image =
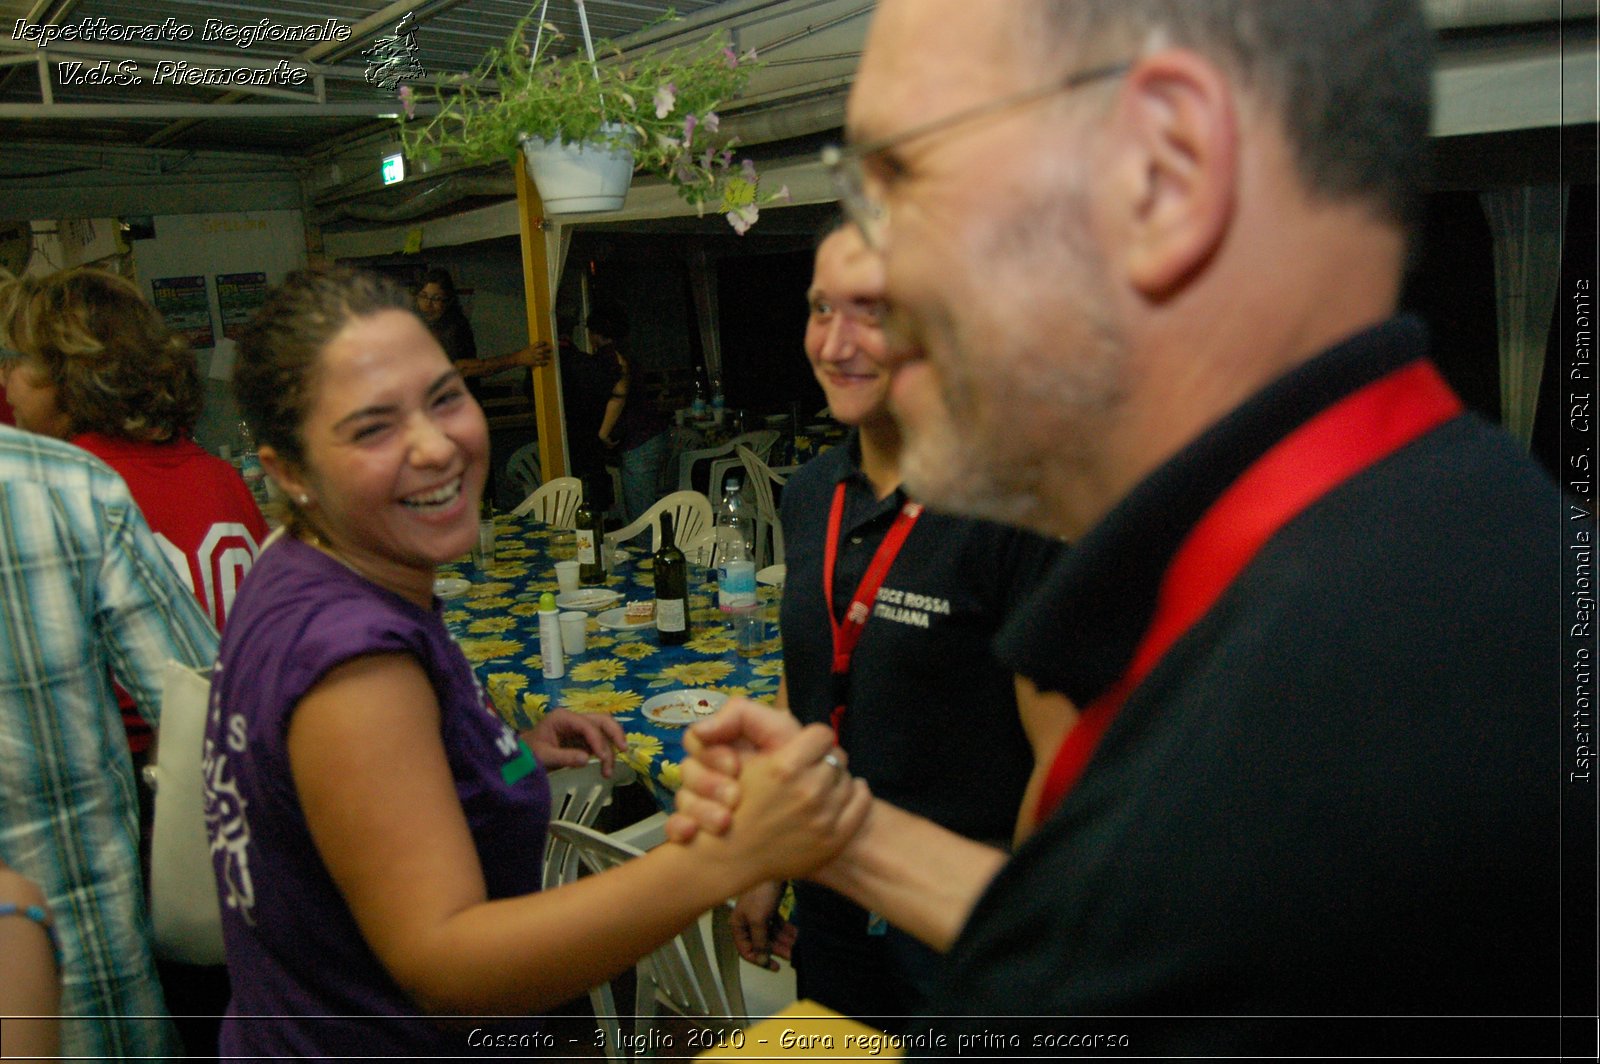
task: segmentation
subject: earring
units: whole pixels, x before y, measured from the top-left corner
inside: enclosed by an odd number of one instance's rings
[[[297,497],[296,502],[302,507],[308,506],[310,501],[308,493],[301,492]]]

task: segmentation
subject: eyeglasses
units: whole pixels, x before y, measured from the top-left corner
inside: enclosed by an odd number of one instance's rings
[[[983,117],[1042,100],[1058,92],[1067,91],[1126,72],[1132,64],[1122,61],[1074,73],[1040,86],[983,103],[879,139],[845,147],[830,145],[821,150],[821,163],[829,172],[846,215],[861,231],[868,245],[877,250],[883,250],[889,217],[889,206],[880,196],[869,192],[864,167],[865,160],[912,140]]]
[[[418,293],[415,298],[418,303],[423,303],[445,305],[448,301],[448,297],[444,295],[435,295],[424,293]]]
[[[818,298],[810,301],[808,306],[809,318],[818,321],[830,321],[836,317],[854,324],[875,328],[882,328],[887,307],[882,299],[845,300],[837,302],[828,299]]]

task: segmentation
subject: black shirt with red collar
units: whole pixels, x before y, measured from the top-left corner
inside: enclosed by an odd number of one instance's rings
[[[990,645],[1012,606],[1029,596],[1063,548],[1059,542],[1016,529],[923,510],[885,578],[852,659],[839,744],[848,752],[852,771],[866,779],[877,796],[973,838],[1005,843],[1011,836],[1020,797],[1032,767],[1032,755],[1017,715],[1012,671],[996,659]],[[837,484],[846,484],[846,495],[834,579],[834,615],[840,619],[907,495],[899,489],[880,500],[859,467],[859,442],[855,435],[798,469],[782,490],[787,570],[780,614],[789,707],[802,722],[827,722],[835,702],[831,678],[832,640],[822,579],[830,507]]]
[[[1127,699],[1072,790],[984,893],[954,949],[930,1011],[954,1052],[959,1034],[1006,1031],[1019,1038],[1012,1055],[1044,1054],[1038,1035],[1122,1031],[1137,1054],[1555,1052],[1555,1022],[1482,1018],[1558,1012],[1560,534],[1562,500],[1552,482],[1503,434],[1468,415],[1454,418],[1334,489],[1281,529]],[[998,640],[1003,660],[1041,686],[1086,705],[1121,676],[1152,615],[1165,567],[1196,521],[1248,465],[1316,412],[1426,353],[1423,327],[1403,317],[1356,336],[1282,378],[1215,425],[1135,488],[1060,564]]]
[[[831,507],[838,485],[845,487],[834,571],[834,616],[841,619],[907,498],[900,490],[880,500],[859,467],[859,440],[855,436],[799,469],[785,486],[782,503],[787,572],[780,616],[790,708],[803,722],[829,722],[841,685],[846,702],[839,733],[853,772],[869,781],[874,794],[971,838],[1007,846],[1033,760],[1017,711],[1013,673],[996,659],[990,645],[1010,609],[1035,587],[1063,547],[1059,542],[1001,526],[922,511],[881,583],[843,685],[832,681],[833,638],[822,581]],[[795,963],[801,995],[891,1031],[903,1016],[919,1014],[940,967],[937,954],[839,895],[813,884],[797,883]]]

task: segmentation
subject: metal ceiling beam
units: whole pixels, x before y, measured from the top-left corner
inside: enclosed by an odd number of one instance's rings
[[[104,58],[155,62],[178,61],[199,65],[269,69],[285,61],[306,69],[308,73],[338,80],[365,81],[366,68],[352,65],[325,65],[300,59],[279,56],[261,57],[244,53],[220,53],[204,51],[63,42],[53,43],[47,51],[35,45],[7,38],[0,40],[0,53],[6,53],[0,62],[31,62],[37,57],[58,64],[63,61],[96,60]]]
[[[316,103],[217,103],[112,104],[108,103],[0,104],[0,119],[37,119],[43,117],[59,119],[180,119],[192,123],[204,120],[342,117],[395,118],[400,112],[396,101],[379,101]],[[421,116],[429,113],[429,105],[417,105],[416,112]]]
[[[352,25],[349,39],[341,42],[321,42],[293,57],[295,61],[313,62],[328,57],[341,57],[356,53],[376,35],[394,24],[407,14],[418,14],[420,19],[430,18],[459,4],[464,0],[396,0],[380,10]],[[145,146],[156,147],[165,144],[202,121],[205,116],[187,117],[160,130],[145,140]],[[239,92],[229,92],[214,100],[212,105],[233,105],[245,97]]]
[[[24,19],[30,23],[37,24],[42,21],[51,25],[59,25],[81,0],[37,0]],[[17,72],[13,69],[0,74],[0,92],[4,89]],[[50,10],[52,3],[56,5],[54,10]]]
[[[171,149],[149,149],[138,146],[100,144],[88,146],[39,140],[7,141],[7,164],[20,158],[64,163],[72,165],[99,165],[108,170],[124,170],[144,164],[152,164],[163,170],[170,171],[191,163],[201,165],[208,163],[236,168],[240,164],[256,164],[282,167],[286,162],[299,166],[298,160],[285,160],[278,154],[266,151]]]

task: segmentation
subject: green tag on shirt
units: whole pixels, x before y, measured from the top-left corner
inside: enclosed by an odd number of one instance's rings
[[[526,744],[519,739],[518,744],[519,752],[516,757],[504,764],[501,770],[502,778],[507,785],[513,784],[524,778],[536,770],[537,763]]]

